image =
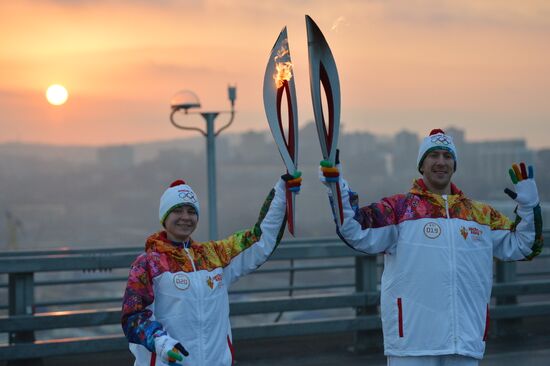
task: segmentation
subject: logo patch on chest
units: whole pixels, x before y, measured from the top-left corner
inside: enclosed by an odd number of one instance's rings
[[[187,290],[190,286],[190,281],[189,277],[185,274],[181,273],[177,273],[179,274],[174,275],[173,281],[176,288],[177,288],[181,290]]]
[[[469,227],[467,228],[463,226],[459,229],[461,234],[465,240],[470,236],[471,240],[476,241],[482,240],[481,239],[481,235],[482,237],[483,232],[482,230],[476,227]]]
[[[441,228],[440,227],[437,223],[433,222],[430,222],[424,225],[423,231],[425,236],[431,239],[434,239],[440,236],[441,232]]]
[[[220,274],[218,274],[213,277],[210,277],[210,275],[207,279],[207,284],[212,290],[214,287],[214,283],[217,282],[218,282],[218,287],[221,287],[222,275]]]
[[[466,240],[468,236],[468,232],[465,227],[461,227],[460,232],[464,239]]]

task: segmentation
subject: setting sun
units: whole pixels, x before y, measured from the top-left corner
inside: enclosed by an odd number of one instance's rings
[[[54,85],[49,86],[46,92],[46,97],[48,101],[50,104],[58,106],[63,104],[67,101],[68,97],[68,93],[65,87],[61,86],[63,85],[54,84]]]

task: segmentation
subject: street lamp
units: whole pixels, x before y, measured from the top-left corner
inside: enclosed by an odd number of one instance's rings
[[[230,111],[193,112],[189,112],[190,109],[201,108],[200,102],[196,94],[188,90],[183,90],[176,93],[171,100],[171,108],[170,121],[175,127],[186,130],[193,130],[199,132],[206,137],[207,145],[208,198],[209,236],[209,240],[215,240],[218,238],[217,221],[217,201],[216,178],[215,153],[215,137],[232,124],[235,115],[234,106],[236,98],[236,86],[228,86],[228,97],[231,104]],[[206,131],[197,127],[190,127],[181,125],[175,122],[174,117],[175,113],[183,110],[185,115],[190,114],[199,114],[206,120]],[[218,115],[224,113],[230,113],[230,120],[216,132],[214,128],[214,121]]]

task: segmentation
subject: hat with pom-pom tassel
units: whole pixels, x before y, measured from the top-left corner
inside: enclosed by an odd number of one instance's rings
[[[433,129],[428,136],[424,138],[420,146],[417,161],[417,167],[418,171],[422,174],[421,167],[424,160],[427,154],[431,151],[440,149],[449,151],[452,155],[454,159],[454,171],[456,171],[457,161],[457,154],[455,145],[451,136],[445,134],[444,130],[438,129]]]
[[[196,210],[197,216],[199,216],[200,210],[200,204],[197,196],[190,186],[180,179],[173,182],[167,190],[163,194],[160,199],[159,214],[159,218],[161,225],[164,225],[164,221],[171,211],[177,207],[184,205],[190,205]]]

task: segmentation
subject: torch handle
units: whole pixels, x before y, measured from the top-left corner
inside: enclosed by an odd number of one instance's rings
[[[340,228],[343,223],[343,208],[340,187],[338,182],[331,182],[330,187],[332,194],[333,199],[332,200],[332,206],[337,226]]]

